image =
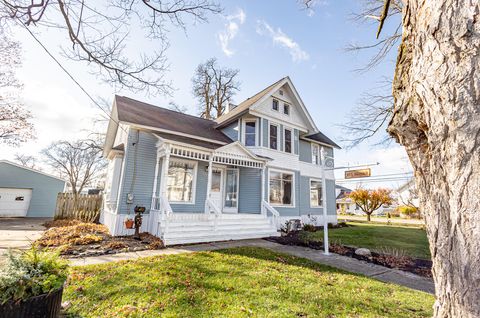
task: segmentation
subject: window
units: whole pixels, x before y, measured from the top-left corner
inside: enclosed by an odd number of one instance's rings
[[[238,204],[238,170],[236,169],[227,169],[226,172],[226,180],[225,201],[225,205],[224,203],[225,208],[229,208],[236,209]]]
[[[170,161],[168,172],[167,189],[167,196],[169,201],[174,202],[181,202],[192,203],[194,194],[194,178],[196,171],[196,167],[195,163],[183,161]]]
[[[248,146],[256,146],[256,122],[254,121],[250,121],[245,123],[245,145]]]
[[[292,173],[288,173],[276,171],[270,171],[269,178],[269,202],[273,205],[293,205],[293,178],[294,178]]]
[[[272,105],[272,109],[276,111],[280,110],[279,109],[279,104],[278,100],[274,99],[273,100]]]
[[[17,196],[15,199],[15,201],[24,201],[24,197],[22,196]]]
[[[286,104],[284,104],[283,111],[285,115],[289,115],[290,113],[290,105]]]
[[[312,163],[317,165],[320,164],[320,156],[319,149],[318,145],[315,144],[311,144],[312,150]]]
[[[283,90],[279,90],[279,93],[282,97],[284,93],[283,94]]]
[[[278,149],[278,126],[271,124],[269,129],[270,135],[269,134],[270,144],[270,148],[273,149]]]
[[[292,153],[292,131],[289,129],[285,129],[284,132],[284,148],[285,152],[290,153]]]
[[[322,189],[322,184],[320,181],[314,180],[310,180],[310,206],[313,207],[319,207],[323,206]]]

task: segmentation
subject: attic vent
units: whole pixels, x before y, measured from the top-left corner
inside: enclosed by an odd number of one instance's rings
[[[282,97],[283,95],[283,90],[279,90],[279,93]]]

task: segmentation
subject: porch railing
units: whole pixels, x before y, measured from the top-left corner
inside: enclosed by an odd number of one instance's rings
[[[278,219],[280,215],[278,211],[270,205],[267,201],[263,200],[262,199],[261,209],[261,213],[266,217],[268,217],[268,213],[270,213],[272,216],[272,224],[276,227],[278,227]]]
[[[219,215],[222,213],[219,207],[209,198],[207,198],[205,203],[206,207],[206,213],[209,213],[213,211],[215,215]]]

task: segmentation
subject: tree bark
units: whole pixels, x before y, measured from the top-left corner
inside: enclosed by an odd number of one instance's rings
[[[367,213],[367,222],[370,222],[371,220],[371,214]]]
[[[394,114],[388,128],[389,133],[405,147],[414,169],[422,210],[424,214],[433,262],[433,272],[437,299],[434,306],[434,317],[480,317],[480,132],[480,5],[478,0],[445,0],[429,1],[405,0],[403,12],[403,37],[398,56],[393,89],[395,104]]]

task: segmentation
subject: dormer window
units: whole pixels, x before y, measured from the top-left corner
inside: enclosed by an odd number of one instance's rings
[[[274,99],[273,98],[272,106],[272,110],[277,111],[279,110],[279,104],[278,100]]]
[[[289,115],[290,113],[290,105],[289,105],[285,103],[283,106],[283,112],[285,115]]]

